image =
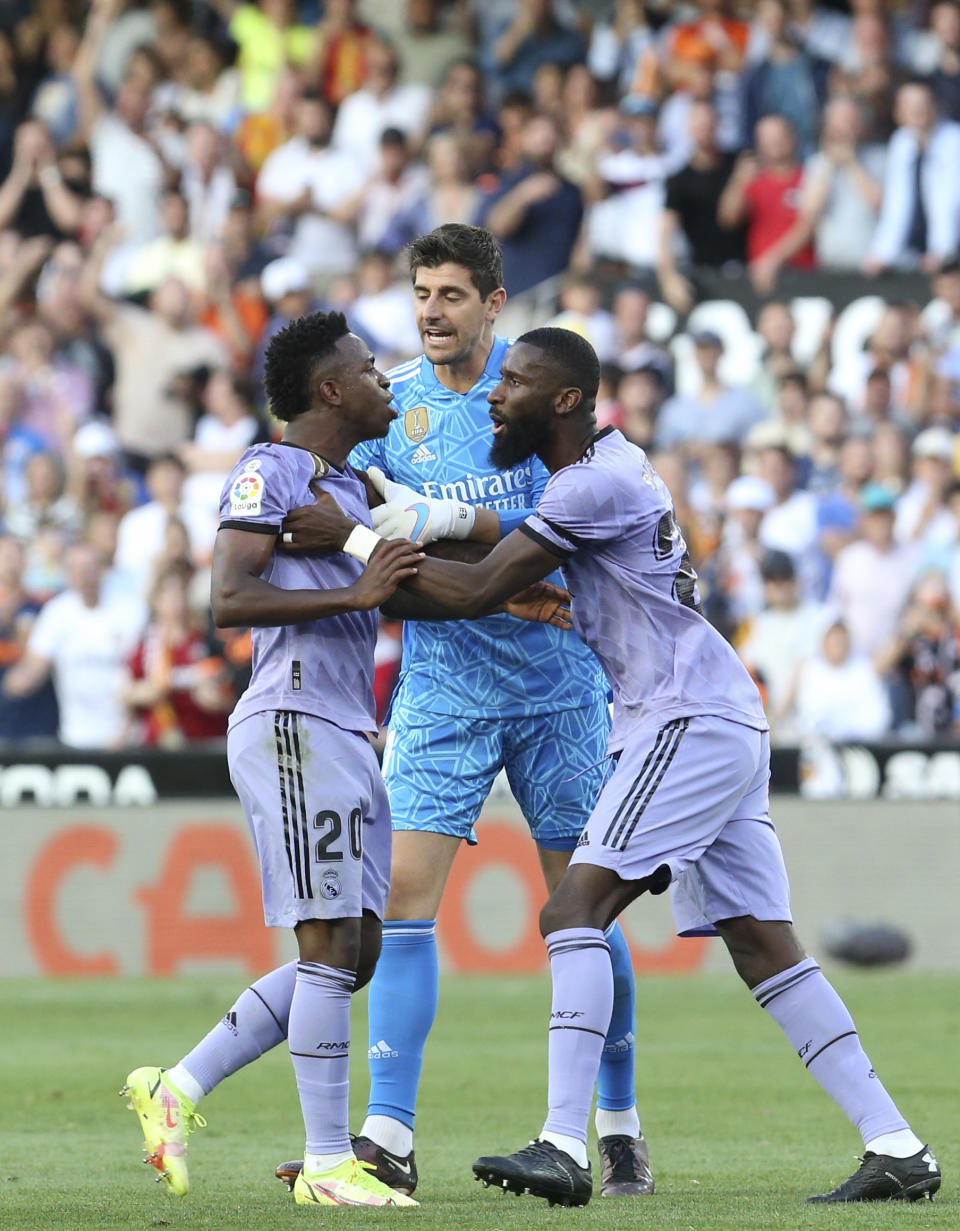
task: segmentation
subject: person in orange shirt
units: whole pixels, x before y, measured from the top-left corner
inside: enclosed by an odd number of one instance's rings
[[[749,24],[733,17],[730,12],[731,6],[726,0],[701,0],[698,5],[701,15],[695,21],[676,24],[669,33],[666,46],[665,74],[671,88],[683,88],[689,86],[691,78],[698,67],[706,65],[736,73],[742,67],[749,35]]]

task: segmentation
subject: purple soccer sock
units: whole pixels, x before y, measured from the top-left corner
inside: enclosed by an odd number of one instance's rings
[[[614,992],[610,950],[601,929],[571,928],[553,932],[545,937],[551,966],[553,990],[549,1035],[548,1115],[543,1128],[547,1131],[585,1141],[589,1115],[606,1035],[610,1024]]]
[[[891,1133],[910,1127],[877,1077],[862,1046],[851,1015],[835,990],[823,975],[815,960],[808,958],[752,988],[752,995],[780,1026],[809,1072],[858,1129],[865,1143],[882,1134]]]
[[[307,1153],[327,1155],[351,1151],[348,1123],[350,1004],[356,978],[354,972],[317,963],[300,961],[297,965],[296,981],[289,1017],[288,1039],[306,1131]]]
[[[180,1064],[207,1094],[221,1081],[277,1045],[286,1037],[289,1014],[295,984],[297,963],[293,961],[268,973],[245,990],[219,1023],[181,1060]]]

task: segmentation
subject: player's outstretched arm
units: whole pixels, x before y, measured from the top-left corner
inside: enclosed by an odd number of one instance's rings
[[[351,586],[326,590],[285,590],[262,580],[262,574],[273,552],[277,536],[227,528],[219,530],[214,551],[211,588],[211,602],[214,619],[218,627],[277,626],[311,621],[357,610],[367,610],[377,607],[391,595],[401,581],[412,579],[422,555],[415,546],[405,541],[380,544],[368,562],[363,573]]]
[[[514,531],[499,543],[485,559],[475,564],[466,564],[427,558],[418,563],[416,576],[405,581],[402,588],[403,593],[417,595],[436,603],[461,618],[477,618],[501,609],[515,596],[524,598],[526,606],[530,600],[521,594],[556,569],[558,561],[552,553],[520,531]],[[519,606],[513,613],[530,619],[530,614]],[[534,591],[533,599],[546,593]]]

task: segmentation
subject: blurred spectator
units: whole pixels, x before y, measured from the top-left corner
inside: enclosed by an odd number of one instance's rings
[[[236,66],[241,78],[241,106],[254,113],[270,103],[278,76],[287,64],[302,68],[310,59],[317,36],[313,29],[298,22],[294,0],[260,0],[256,3],[236,3],[232,0],[209,0],[228,24],[228,34],[238,49]]]
[[[41,738],[52,738],[56,735],[58,719],[56,699],[52,684],[48,681],[29,697],[10,697],[3,689],[3,678],[21,659],[30,633],[42,605],[28,595],[23,584],[24,558],[22,543],[8,534],[0,538],[0,743],[17,742]]]
[[[239,114],[242,83],[239,71],[228,65],[227,51],[223,44],[197,30],[192,30],[186,44],[181,79],[170,83],[169,108],[182,122],[189,124],[201,123],[209,125],[216,130],[227,130],[236,120]]]
[[[960,237],[960,124],[939,117],[930,87],[920,82],[903,86],[898,93],[896,107],[897,128],[889,144],[880,217],[866,266],[868,273],[890,268],[918,268],[931,273],[956,253]]]
[[[592,26],[587,55],[587,65],[592,75],[601,82],[614,84],[625,94],[641,88],[642,78],[656,73],[656,34],[647,17],[646,6],[641,0],[614,0],[613,9],[599,16]]]
[[[133,742],[174,749],[187,743],[220,738],[225,735],[227,715],[233,704],[222,660],[212,652],[199,620],[190,609],[188,598],[189,570],[171,565],[155,579],[150,597],[150,615],[144,634],[131,659],[124,689],[124,701],[134,712],[137,731]]]
[[[588,187],[592,202],[587,214],[587,241],[591,256],[619,262],[633,269],[651,270],[656,266],[658,253],[658,226],[664,203],[666,178],[672,168],[657,146],[656,129],[657,106],[654,100],[641,95],[628,95],[621,102],[622,125],[614,132],[609,146],[602,151],[597,161],[595,178]]]
[[[723,351],[723,343],[717,333],[702,331],[693,336],[694,354],[700,377],[700,387],[695,395],[677,394],[665,402],[658,417],[655,439],[657,449],[672,449],[682,445],[692,449],[703,443],[737,442],[743,438],[751,426],[767,417],[764,409],[748,390],[727,388],[719,379],[718,370]]]
[[[148,126],[151,86],[130,72],[121,81],[111,107],[106,106],[95,78],[95,67],[114,5],[114,0],[95,0],[89,15],[83,40],[74,61],[73,72],[80,103],[80,137],[88,143],[92,160],[92,181],[95,191],[112,201],[117,221],[121,223],[129,241],[147,241],[160,232],[160,195],[165,179],[165,164]]]
[[[811,437],[807,486],[813,492],[831,492],[838,486],[840,451],[847,429],[847,417],[843,401],[834,394],[823,392],[812,397],[809,403],[807,421]]]
[[[429,138],[426,149],[427,164],[429,172],[427,190],[425,230],[431,230],[444,223],[453,222],[470,223],[477,212],[479,201],[479,194],[470,175],[466,150],[460,139],[451,132],[439,131]]]
[[[162,195],[161,234],[137,247],[126,260],[125,292],[132,297],[150,293],[169,279],[177,279],[192,291],[202,290],[205,283],[205,247],[191,232],[188,204],[181,192],[169,190]]]
[[[859,538],[841,550],[836,557],[829,597],[829,603],[842,614],[855,648],[871,655],[881,652],[893,639],[904,606],[911,589],[916,569],[916,554],[912,547],[897,544],[894,537],[895,496],[879,484],[867,484],[862,493]]]
[[[687,165],[667,179],[665,207],[661,221],[657,270],[661,292],[668,303],[680,314],[688,313],[695,301],[694,285],[683,271],[700,266],[715,268],[736,267],[745,260],[745,229],[741,226],[721,226],[718,217],[719,203],[729,184],[735,165],[735,157],[717,146],[716,112],[710,103],[698,103],[690,108],[689,123],[693,152]]]
[[[774,503],[764,516],[759,535],[760,540],[766,548],[788,554],[795,565],[803,593],[810,593],[810,558],[817,534],[816,499],[812,493],[800,487],[798,459],[787,445],[771,441],[767,446],[760,449],[758,457],[758,473],[774,490]]]
[[[905,697],[904,732],[909,737],[929,739],[960,733],[960,615],[952,601],[944,575],[932,571],[919,578],[901,618],[894,640],[878,658],[880,670],[892,672],[903,688]]]
[[[549,322],[552,326],[566,328],[578,333],[589,341],[596,351],[602,364],[612,361],[622,348],[618,344],[615,321],[611,313],[603,306],[604,296],[602,283],[588,274],[570,274],[564,281],[559,298],[560,313]]]
[[[491,66],[496,84],[501,94],[514,90],[531,91],[536,72],[541,65],[550,64],[566,68],[585,59],[586,50],[578,33],[557,20],[553,0],[516,0],[513,19],[500,31],[491,48]]]
[[[933,551],[956,540],[957,524],[946,503],[947,497],[958,475],[957,464],[960,453],[958,438],[944,428],[932,427],[918,433],[912,445],[912,482],[897,502],[894,534],[897,541],[916,545],[924,551]]]
[[[353,200],[343,206],[348,217],[352,215],[356,225],[358,242],[361,250],[378,249],[394,256],[420,234],[429,229],[428,203],[430,188],[430,177],[427,168],[413,157],[407,138],[400,129],[388,128],[381,134],[379,164],[375,173]]]
[[[960,260],[952,259],[943,264],[931,280],[932,299],[922,313],[922,318],[929,344],[939,353],[955,349],[960,350]]]
[[[22,323],[7,340],[7,358],[0,361],[8,370],[19,392],[17,418],[18,426],[36,435],[49,447],[63,453],[75,429],[89,417],[93,409],[94,390],[92,381],[87,371],[54,357],[54,340],[49,328],[39,319]]]
[[[751,622],[745,639],[739,647],[740,656],[763,691],[766,712],[771,725],[771,740],[780,743],[795,742],[799,735],[795,717],[791,712],[800,665],[818,651],[829,610],[819,603],[801,600],[793,560],[783,551],[770,551],[762,559],[760,572],[763,586],[763,607]]]
[[[356,258],[356,245],[345,206],[362,185],[364,170],[355,159],[331,145],[333,115],[331,107],[319,94],[305,93],[297,103],[295,113],[296,135],[268,155],[256,183],[259,221],[276,251],[282,252],[310,273],[341,273],[351,268]]]
[[[296,127],[296,109],[304,88],[300,74],[290,67],[285,67],[275,80],[269,105],[262,110],[246,114],[238,123],[232,136],[238,156],[251,175],[256,176],[270,153],[293,135]]]
[[[819,150],[809,159],[805,168],[799,217],[812,231],[818,267],[826,270],[851,271],[860,269],[868,257],[881,205],[886,156],[884,148],[876,144],[864,144],[864,127],[860,105],[852,98],[836,97],[824,106]]]
[[[119,443],[133,463],[142,467],[146,460],[178,446],[189,436],[189,409],[178,381],[200,365],[223,366],[227,363],[226,349],[214,335],[196,323],[194,306],[183,282],[168,278],[150,296],[148,309],[118,304],[104,297],[98,289],[99,273],[115,238],[108,232],[98,240],[83,279],[87,306],[100,320],[103,336],[113,350],[116,366],[113,424]]]
[[[422,347],[417,327],[408,283],[401,284],[394,280],[392,261],[388,254],[373,250],[362,259],[358,275],[358,296],[347,313],[352,326],[369,344],[380,362],[405,360],[419,353]]]
[[[401,81],[419,83],[435,88],[440,85],[451,63],[471,55],[471,43],[463,33],[442,20],[441,4],[436,0],[405,0],[406,19],[402,30],[393,37],[402,66]]]
[[[347,96],[363,86],[366,73],[368,52],[376,37],[374,30],[358,16],[356,0],[328,0],[323,6],[322,18],[316,27],[309,72],[323,96],[336,106]]]
[[[36,693],[52,676],[59,709],[59,740],[69,747],[107,750],[122,745],[126,731],[126,714],[123,702],[124,667],[140,633],[144,616],[140,608],[122,600],[109,599],[102,594],[102,565],[94,548],[77,544],[66,553],[68,588],[45,605],[32,628],[23,657],[4,676],[2,687],[8,697],[25,697]]]
[[[863,350],[859,354],[844,356],[844,362],[831,371],[828,382],[829,390],[843,397],[853,417],[862,414],[870,375],[878,369],[886,371],[889,377],[891,396],[895,405],[901,408],[906,408],[911,381],[910,350],[913,322],[911,311],[903,303],[886,303],[879,321],[871,333]]]
[[[431,134],[441,133],[455,137],[461,145],[471,176],[488,168],[498,134],[496,120],[485,110],[483,96],[483,80],[479,67],[471,60],[456,60],[448,67],[442,84],[434,99],[429,120]]]
[[[6,506],[4,521],[6,532],[28,545],[42,529],[53,528],[63,532],[68,537],[72,537],[79,527],[79,511],[74,501],[66,492],[66,475],[62,460],[58,453],[36,452],[26,461],[24,469],[25,494],[17,503]]]
[[[948,3],[933,3],[930,9],[930,28],[937,41],[938,58],[936,66],[928,76],[927,80],[940,114],[949,120],[960,121],[960,7],[952,0]]]
[[[831,75],[830,87],[832,93],[849,94],[861,103],[871,120],[869,138],[886,142],[890,138],[892,114],[897,91],[906,79],[906,75],[895,61],[887,16],[871,0],[858,7],[850,27],[850,33],[843,46],[843,52]]]
[[[632,370],[648,367],[655,368],[660,373],[662,386],[666,392],[672,393],[674,386],[674,361],[669,352],[649,337],[649,312],[652,298],[640,285],[628,284],[618,288],[614,295],[612,309],[618,359],[621,367]]]
[[[555,122],[546,116],[535,116],[527,125],[523,135],[524,160],[519,166],[503,175],[496,188],[484,195],[478,220],[479,225],[486,226],[500,240],[503,251],[505,285],[510,295],[517,295],[566,270],[581,223],[583,207],[579,189],[556,173],[554,162],[559,136]]]
[[[222,233],[231,204],[237,197],[237,184],[233,169],[226,163],[228,148],[224,139],[213,125],[205,121],[195,121],[187,130],[185,144],[185,158],[180,187],[189,207],[189,230],[194,239],[204,244],[214,242]]]
[[[701,64],[712,64],[730,74],[738,72],[742,66],[749,36],[748,24],[732,16],[732,5],[725,0],[701,0],[694,6],[700,13],[694,20],[674,22],[669,28],[664,46],[666,76],[671,85],[683,87]]]
[[[755,19],[766,27],[766,45],[764,57],[747,68],[742,77],[743,103],[743,144],[748,145],[757,124],[764,116],[777,115],[788,121],[793,130],[801,156],[809,154],[815,145],[819,109],[826,97],[829,63],[807,53],[789,24],[788,4],[781,0],[760,0]]]
[[[650,366],[628,371],[622,374],[616,387],[616,406],[621,430],[628,439],[646,450],[652,446],[657,418],[665,393],[662,374],[657,368]]]
[[[429,88],[419,83],[399,83],[399,59],[392,48],[382,43],[371,43],[366,54],[366,75],[363,87],[347,95],[338,108],[332,139],[333,146],[356,163],[361,173],[369,174],[375,168],[381,134],[388,128],[398,129],[406,135],[414,149],[418,150],[426,134],[431,95]]]
[[[166,529],[169,520],[184,520],[183,493],[186,476],[186,466],[179,456],[172,453],[155,457],[150,463],[146,473],[146,487],[149,500],[126,513],[120,522],[115,560],[117,569],[128,577],[141,597],[146,598],[153,580],[156,560],[164,548]],[[201,518],[189,535],[191,551],[209,539],[208,518]]]
[[[742,154],[718,204],[718,217],[721,225],[732,228],[747,224],[747,258],[751,278],[758,293],[767,294],[773,290],[780,270],[786,263],[797,269],[811,269],[816,264],[809,229],[799,217],[799,192],[804,170],[797,160],[794,132],[788,121],[779,116],[770,115],[758,121],[755,131],[756,154]]]
[[[761,563],[766,553],[758,536],[763,517],[774,501],[774,492],[765,481],[751,475],[740,475],[728,486],[725,499],[726,516],[722,529],[722,536],[714,554],[702,567],[702,573],[709,581],[705,609],[714,623],[732,640],[742,625],[760,611],[763,601]]]
[[[866,654],[851,648],[851,638],[846,623],[838,619],[823,633],[819,652],[807,660],[800,669],[796,687],[796,721],[798,731],[802,738],[818,737],[833,742],[860,741],[880,738],[888,732],[892,718],[889,701],[881,680]]]
[[[12,224],[23,237],[45,236],[59,238],[72,232],[78,225],[83,199],[89,192],[89,165],[81,158],[82,166],[66,175],[65,170],[70,170],[64,158],[59,160],[47,128],[38,120],[29,120],[17,126],[13,147],[13,158],[9,173],[0,186],[0,229]]]

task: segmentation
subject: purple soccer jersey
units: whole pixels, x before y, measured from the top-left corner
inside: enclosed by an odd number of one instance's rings
[[[295,711],[323,718],[347,731],[375,731],[377,726],[373,691],[374,657],[378,612],[374,610],[349,612],[308,623],[252,629],[252,679],[231,715],[231,725],[262,710]],[[222,490],[219,527],[279,535],[284,516],[294,508],[314,502],[311,484],[330,493],[347,516],[368,527],[372,526],[364,485],[348,464],[341,473],[306,449],[282,443],[251,446],[241,457]],[[364,570],[360,561],[341,553],[324,556],[289,555],[277,550],[261,577],[281,589],[326,590],[350,586]]]
[[[552,474],[535,511],[520,529],[560,558],[564,580],[571,592],[574,628],[600,660],[614,693],[614,721],[609,750],[620,750],[633,732],[660,727],[672,719],[706,715],[720,716],[762,731],[768,729],[759,692],[732,648],[700,613],[696,580],[674,512],[670,493],[642,450],[611,428],[600,433],[583,459]]]

